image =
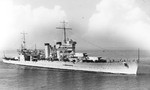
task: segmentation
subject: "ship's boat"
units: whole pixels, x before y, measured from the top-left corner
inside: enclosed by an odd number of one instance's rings
[[[137,74],[138,64],[139,59],[135,60],[126,60],[118,61],[112,60],[114,61],[104,59],[101,57],[92,57],[90,56],[86,53],[77,53],[76,50],[76,46],[77,42],[73,40],[66,37],[66,30],[71,28],[66,28],[65,26],[65,22],[63,22],[64,26],[63,24],[64,27],[59,27],[56,29],[63,29],[64,31],[64,38],[63,42],[55,42],[57,43],[53,46],[48,43],[45,43],[45,50],[36,50],[38,49],[33,50],[27,49],[25,43],[26,45],[25,38],[25,33],[23,33],[24,37],[23,44],[20,50],[18,50],[19,57],[12,58],[4,57],[3,60],[4,63],[8,63],[21,65],[32,66],[40,67],[53,68],[63,69],[76,70],[88,71],[95,72],[116,73],[114,74],[132,74],[136,75]]]

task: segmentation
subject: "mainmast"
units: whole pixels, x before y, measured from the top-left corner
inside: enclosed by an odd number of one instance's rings
[[[20,33],[23,34],[23,47],[21,48],[26,49],[26,42],[25,35],[28,33],[22,32],[24,33]]]
[[[60,22],[63,23],[63,27],[56,27],[56,29],[60,29],[64,30],[64,42],[66,45],[67,39],[66,30],[71,30],[71,28],[66,28],[66,23],[68,22],[62,21],[64,22]]]
[[[138,62],[137,60],[138,64],[140,60],[140,49],[138,47]]]

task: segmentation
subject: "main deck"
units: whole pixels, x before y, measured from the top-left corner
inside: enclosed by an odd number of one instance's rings
[[[41,67],[48,68],[66,69],[73,70],[80,70],[84,71],[99,72],[111,73],[126,74],[132,74],[136,75],[137,73],[138,66],[137,62],[113,62],[109,63],[111,62],[107,63],[109,62],[105,63],[95,63],[79,62],[74,63],[72,62],[56,61],[49,61],[41,60],[36,62],[32,61],[16,61],[3,59],[4,64],[5,63],[8,63],[20,65],[31,66]]]

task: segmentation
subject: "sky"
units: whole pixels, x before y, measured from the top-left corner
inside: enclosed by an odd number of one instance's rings
[[[21,32],[27,32],[26,38],[27,48],[34,48],[36,43],[37,48],[44,48],[44,43],[49,42],[52,46],[54,43],[63,39],[63,34],[62,36],[63,31],[55,28],[63,26],[60,22],[64,20],[68,22],[66,26],[73,29],[67,31],[67,36],[78,42],[77,43],[77,48],[80,49],[94,49],[92,50],[99,49],[134,49],[139,48],[143,49],[150,50],[150,11],[149,13],[150,7],[150,0],[0,0],[0,50],[19,49],[22,40],[22,36]]]

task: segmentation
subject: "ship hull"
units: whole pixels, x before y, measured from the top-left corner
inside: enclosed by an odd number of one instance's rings
[[[125,62],[127,63],[122,62],[118,62],[104,63],[95,63],[79,62],[75,63],[71,62],[55,61],[49,61],[41,60],[36,62],[32,61],[16,61],[3,59],[4,64],[5,63],[8,63],[20,65],[31,66],[41,67],[50,68],[64,69],[75,70],[80,70],[84,71],[97,72],[112,73],[119,74],[131,74],[136,75],[137,73],[138,66],[137,62]]]

